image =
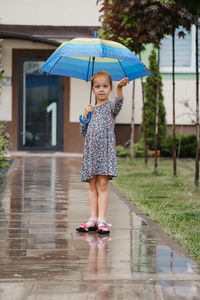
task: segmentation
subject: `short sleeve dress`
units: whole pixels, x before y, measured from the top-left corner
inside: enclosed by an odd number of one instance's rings
[[[123,98],[115,98],[114,102],[109,101],[102,104],[93,108],[93,110],[90,123],[86,124],[80,123],[80,134],[85,137],[83,156],[81,167],[81,181],[87,182],[96,175],[108,175],[110,179],[117,176],[116,146],[115,136],[114,129],[115,124],[115,120],[122,107],[123,102]]]

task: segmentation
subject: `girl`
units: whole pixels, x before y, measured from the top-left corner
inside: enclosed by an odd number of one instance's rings
[[[80,232],[96,231],[99,233],[106,234],[110,232],[105,219],[108,205],[108,180],[118,175],[117,173],[114,126],[116,117],[120,111],[123,103],[123,97],[122,88],[128,84],[128,78],[124,78],[117,84],[116,97],[113,103],[108,100],[108,96],[112,90],[112,80],[109,73],[103,71],[95,74],[91,80],[92,90],[96,98],[96,104],[93,108],[89,103],[85,108],[85,112],[83,117],[86,121],[90,111],[92,114],[91,121],[87,124],[80,123],[80,132],[82,136],[85,136],[85,141],[81,172],[81,181],[85,182],[89,182],[89,194],[90,216],[89,220],[75,229]]]

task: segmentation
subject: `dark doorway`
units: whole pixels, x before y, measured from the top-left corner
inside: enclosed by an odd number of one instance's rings
[[[18,94],[18,123],[19,127],[18,136],[18,146],[19,150],[40,151],[38,150],[55,151],[63,151],[63,125],[64,103],[64,95],[63,78],[59,76],[50,76],[39,71],[42,65],[47,58],[46,56],[30,55],[19,55]]]

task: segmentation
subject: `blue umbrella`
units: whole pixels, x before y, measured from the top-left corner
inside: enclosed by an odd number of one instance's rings
[[[90,80],[94,73],[101,71],[106,71],[110,73],[113,81],[118,81],[126,77],[127,77],[129,81],[145,76],[152,75],[148,69],[139,59],[136,55],[123,45],[117,42],[104,40],[97,38],[75,38],[70,41],[62,43],[46,61],[40,70],[52,75],[59,75],[77,78],[88,81]],[[91,115],[90,114],[86,123],[90,121]],[[92,88],[90,94],[90,104],[91,102]],[[85,123],[82,119],[80,115],[80,121]]]

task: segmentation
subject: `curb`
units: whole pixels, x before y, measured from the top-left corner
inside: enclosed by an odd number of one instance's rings
[[[141,210],[125,197],[123,193],[115,186],[111,182],[111,188],[129,208],[131,212],[133,212],[143,220],[146,224],[146,225],[150,227],[154,233],[157,232],[158,234],[164,242],[168,246],[178,253],[181,256],[185,255],[184,256],[191,261],[196,264],[199,265],[199,263],[191,256],[187,253],[184,247],[180,245],[166,232],[156,223]],[[200,274],[200,271],[195,271],[199,274]]]

